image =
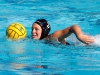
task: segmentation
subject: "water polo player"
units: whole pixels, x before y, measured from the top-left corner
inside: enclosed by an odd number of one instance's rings
[[[46,20],[44,19],[39,19],[35,21],[32,26],[32,32],[31,30],[32,36],[32,38],[35,39],[42,40],[40,39],[51,40],[55,40],[62,43],[62,44],[66,44],[65,38],[66,38],[72,34],[73,32],[75,34],[78,39],[79,40],[84,43],[86,44],[93,43],[94,42],[94,38],[93,40],[90,36],[84,35],[78,25],[74,25],[66,28],[62,30],[58,30],[54,32],[51,34],[49,34],[50,30],[50,26]]]

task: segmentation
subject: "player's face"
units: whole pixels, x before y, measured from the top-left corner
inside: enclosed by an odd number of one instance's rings
[[[35,22],[32,26],[32,32],[31,30],[32,36],[32,38],[37,39],[39,40],[41,36],[42,30],[42,28],[36,23]]]

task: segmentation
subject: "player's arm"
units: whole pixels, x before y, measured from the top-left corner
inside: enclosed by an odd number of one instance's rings
[[[69,27],[68,27],[62,30],[59,30],[53,33],[52,36],[56,38],[61,42],[65,39],[64,38],[68,37],[69,36],[73,33],[75,34],[78,39],[82,42],[87,44],[95,41],[90,37],[86,35],[83,35],[81,29],[77,26],[79,25],[74,25]]]

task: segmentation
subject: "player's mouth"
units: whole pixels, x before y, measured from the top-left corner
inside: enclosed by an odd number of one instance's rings
[[[37,34],[33,34],[32,37],[35,38],[37,37]]]

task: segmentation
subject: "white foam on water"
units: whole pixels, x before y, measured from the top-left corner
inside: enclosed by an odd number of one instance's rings
[[[85,46],[87,45],[83,43],[78,40],[75,36],[76,35],[73,35],[69,36],[67,39],[66,37],[66,41],[73,44],[73,45],[80,46]],[[100,46],[100,35],[94,35],[96,36],[91,36],[94,40],[94,42],[88,45],[95,46]]]
[[[93,45],[100,46],[100,35],[95,35],[97,36],[92,36],[93,40],[94,38],[94,43],[90,44]]]

